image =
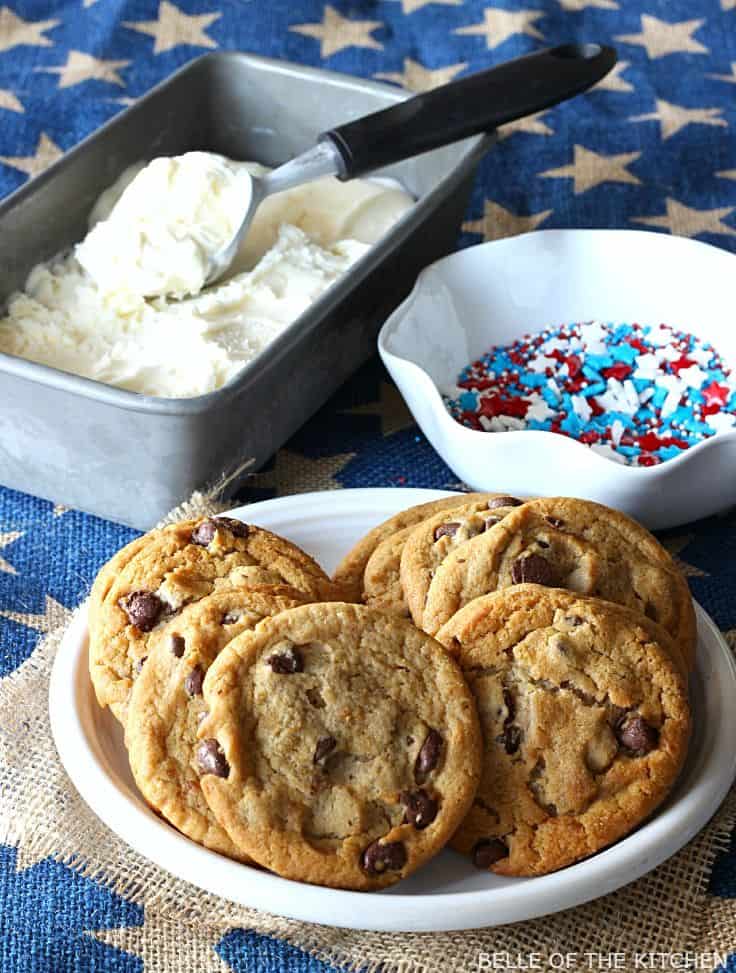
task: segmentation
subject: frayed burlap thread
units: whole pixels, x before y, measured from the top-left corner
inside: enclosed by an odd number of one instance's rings
[[[350,931],[292,921],[236,905],[223,897],[207,894],[176,878],[137,854],[105,827],[85,805],[69,781],[54,748],[48,714],[48,682],[55,653],[74,615],[59,607],[55,627],[16,671],[0,681],[0,841],[16,847],[19,871],[50,856],[145,908],[144,925],[87,932],[96,939],[143,958],[145,973],[222,973],[229,968],[214,949],[227,932],[241,927],[284,940],[325,961],[353,970],[393,973],[451,973],[484,969],[491,954],[540,954],[542,964],[554,953],[625,954],[625,969],[634,969],[635,953],[668,953],[732,948],[736,938],[736,905],[707,896],[707,884],[715,855],[726,846],[736,823],[736,788],[707,827],[677,855],[641,880],[587,905],[552,916],[500,928],[436,934],[387,934]],[[218,512],[224,508],[217,491],[197,494],[166,518],[168,522]]]

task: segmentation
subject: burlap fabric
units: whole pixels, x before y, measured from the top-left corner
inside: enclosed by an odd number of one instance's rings
[[[40,644],[28,660],[0,684],[0,841],[17,846],[19,868],[49,855],[114,889],[128,900],[145,906],[145,925],[95,933],[99,939],[142,957],[146,973],[207,973],[229,969],[213,948],[231,928],[246,928],[283,939],[324,960],[352,970],[419,971],[426,973],[489,969],[492,963],[532,962],[549,969],[562,962],[560,954],[575,953],[574,967],[599,969],[598,963],[616,963],[618,969],[643,969],[642,954],[665,954],[658,968],[675,968],[691,954],[698,954],[701,968],[709,968],[707,953],[726,954],[736,941],[736,906],[733,901],[708,899],[706,889],[714,857],[726,844],[736,821],[736,788],[706,829],[676,856],[638,882],[587,905],[546,918],[499,928],[447,934],[383,934],[347,931],[293,921],[247,909],[192,887],[139,856],[107,829],[80,799],[62,768],[52,740],[47,709],[49,675],[53,659],[72,614],[60,609],[57,627]],[[224,509],[210,497],[196,495],[170,516],[172,520]]]

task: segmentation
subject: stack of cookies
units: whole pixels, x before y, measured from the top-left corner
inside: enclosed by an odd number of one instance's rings
[[[475,867],[509,875],[543,874],[593,853],[633,829],[667,795],[685,758],[688,736],[687,672],[694,655],[694,617],[688,589],[666,552],[644,529],[606,507],[570,499],[529,501],[471,493],[409,509],[374,529],[348,554],[331,580],[307,553],[271,532],[223,516],[186,522],[151,532],[126,546],[100,571],[90,597],[90,674],[98,700],[122,722],[135,781],[148,804],[189,838],[214,851],[292,879],[343,888],[377,890],[410,874],[447,844],[470,857]]]

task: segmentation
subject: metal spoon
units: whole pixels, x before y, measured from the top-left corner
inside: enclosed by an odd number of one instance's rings
[[[604,77],[616,64],[616,52],[612,47],[595,44],[568,44],[524,56],[442,86],[323,133],[315,146],[262,177],[252,176],[252,191],[237,231],[231,240],[211,257],[207,283],[214,283],[224,275],[235,257],[257,209],[266,197],[325,176],[335,176],[342,180],[351,179],[380,168],[544,110],[587,90]]]

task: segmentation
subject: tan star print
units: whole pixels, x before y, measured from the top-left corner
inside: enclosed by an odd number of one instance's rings
[[[53,46],[53,41],[45,36],[45,32],[57,26],[61,21],[56,19],[32,22],[24,20],[18,16],[9,8],[4,6],[0,10],[0,53],[21,45],[48,47]]]
[[[52,516],[55,518],[61,517],[66,513],[70,511],[69,507],[65,505],[60,503],[56,503],[53,507],[52,512]]]
[[[706,21],[702,19],[671,23],[643,13],[641,19],[642,30],[639,34],[619,35],[615,39],[622,42],[642,46],[646,49],[647,55],[651,60],[675,53],[698,53],[707,54],[710,50],[692,36]]]
[[[718,108],[696,108],[690,109],[670,103],[661,99],[656,99],[656,111],[638,116],[633,116],[628,120],[636,122],[654,120],[660,121],[662,139],[666,140],[673,136],[690,124],[700,124],[723,127],[728,127],[727,121],[721,117],[722,109]]]
[[[731,62],[731,74],[708,74],[707,77],[713,79],[722,81],[733,84],[736,84],[736,62]]]
[[[546,136],[554,135],[554,130],[541,119],[548,113],[544,111],[531,116],[526,117],[507,124],[498,129],[498,140],[502,141],[518,133],[522,133]]]
[[[518,10],[514,11],[490,8],[486,8],[484,12],[484,20],[478,24],[456,29],[454,33],[460,35],[485,37],[487,48],[492,49],[498,46],[511,37],[517,34],[523,34],[539,40],[544,40],[544,35],[533,25],[536,21],[545,16],[545,12],[538,10]]]
[[[618,3],[613,0],[557,0],[566,11],[573,12],[583,11],[586,7],[591,7],[600,9],[615,10],[619,9]]]
[[[716,176],[722,178],[736,180],[736,169],[731,170],[725,170],[716,172]]]
[[[164,917],[155,910],[146,910],[143,925],[85,932],[90,936],[102,943],[145,960],[161,955],[161,943],[175,943],[176,969],[202,973],[232,973],[232,969],[214,949],[231,927],[223,924],[197,925],[188,924],[183,935],[181,927],[177,922]]]
[[[244,483],[245,487],[264,488],[275,488],[278,495],[308,492],[313,490],[340,489],[342,485],[335,477],[355,455],[355,453],[345,453],[324,457],[310,458],[289,450],[280,450],[276,455],[274,468],[250,475]]]
[[[158,10],[157,21],[123,22],[124,27],[146,34],[154,38],[153,54],[160,54],[182,45],[210,48],[217,48],[217,43],[206,32],[207,28],[223,15],[219,12],[212,12],[196,15],[188,15],[168,0],[161,0]]]
[[[63,152],[45,133],[41,133],[35,154],[31,156],[21,157],[10,157],[0,156],[0,162],[17,169],[32,177],[44,170],[52,163],[62,156]]]
[[[626,61],[619,61],[609,73],[600,81],[595,86],[592,90],[597,91],[606,91],[624,93],[629,93],[635,91],[635,86],[622,77],[623,72],[630,66],[630,62]]]
[[[725,11],[732,10],[736,9],[736,0],[721,0],[721,8]]]
[[[594,152],[576,144],[574,148],[574,161],[567,165],[539,173],[543,178],[573,178],[574,195],[578,195],[607,182],[634,184],[640,184],[641,180],[628,171],[627,167],[641,156],[641,152],[624,153],[607,156]]]
[[[731,649],[736,652],[736,627],[723,633],[726,640]]]
[[[98,80],[122,86],[125,84],[117,70],[128,66],[131,62],[127,60],[109,60],[99,59],[86,53],[70,49],[65,65],[58,67],[46,67],[36,69],[44,72],[55,73],[59,75],[59,89],[66,88],[90,80]]]
[[[484,214],[480,219],[463,223],[462,228],[465,232],[483,235],[484,241],[494,240],[513,236],[535,230],[554,212],[550,209],[534,214],[524,215],[516,214],[491,200],[486,200],[484,206]]]
[[[691,237],[706,233],[736,236],[736,229],[724,223],[723,219],[729,216],[734,211],[736,207],[727,207],[708,210],[699,210],[685,205],[672,198],[666,198],[666,214],[656,216],[632,218],[631,222],[667,229],[673,234]]]
[[[380,392],[378,400],[354,407],[344,411],[349,414],[354,415],[380,416],[382,435],[385,437],[414,425],[414,420],[401,395],[393,384],[386,382],[381,382]]]
[[[419,93],[447,83],[467,67],[467,63],[463,62],[436,69],[428,69],[410,58],[405,58],[403,64],[403,72],[382,72],[375,75],[378,79],[391,81],[410,91]]]
[[[0,610],[0,616],[25,626],[39,632],[46,633],[69,620],[72,614],[71,610],[46,594],[44,612],[40,614],[18,612],[7,610]]]
[[[23,532],[19,531],[11,531],[4,533],[0,533],[0,550],[12,544],[22,536]],[[0,556],[0,572],[16,575],[17,571],[10,563]]]
[[[382,51],[383,45],[372,36],[372,32],[384,25],[379,21],[358,21],[342,17],[339,12],[327,3],[324,9],[324,17],[322,23],[310,23],[295,25],[289,28],[293,32],[319,40],[321,58],[326,59],[332,55],[352,46]]]
[[[8,89],[0,89],[0,109],[4,109],[20,113],[24,113],[24,108],[22,104],[12,91]]]
[[[419,10],[428,5],[432,4],[448,6],[461,6],[464,0],[396,0],[402,3],[402,12],[407,15]]]

